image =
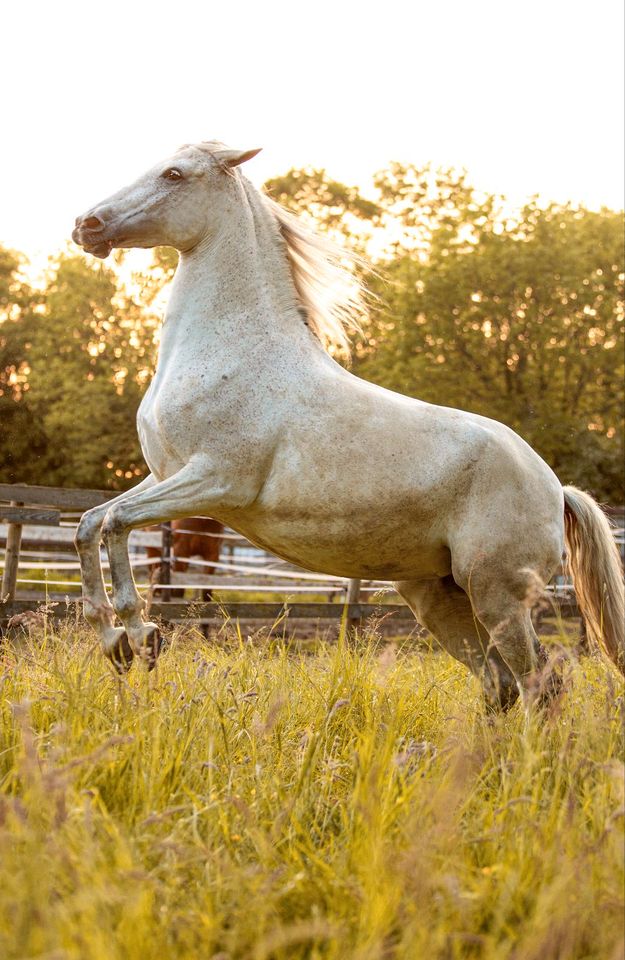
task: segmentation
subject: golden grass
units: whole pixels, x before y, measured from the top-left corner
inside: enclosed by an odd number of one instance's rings
[[[472,958],[491,960],[616,959],[623,956],[623,695],[609,667],[597,659],[573,666],[570,691],[557,708],[528,720],[518,705],[507,717],[486,717],[477,683],[445,655],[382,644],[374,631],[305,653],[267,636],[211,642],[193,634],[175,640],[151,676],[136,667],[126,680],[114,677],[92,642],[69,624],[40,633],[16,647],[6,644],[0,655],[0,956],[6,960],[173,960],[178,957],[223,960],[402,960]]]

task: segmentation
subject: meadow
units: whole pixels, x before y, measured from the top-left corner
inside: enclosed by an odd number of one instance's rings
[[[114,675],[86,630],[64,622],[0,646],[0,956],[6,960],[205,960],[400,960],[478,958],[485,960],[618,960],[623,957],[623,688],[610,667],[598,657],[569,662],[567,695],[551,708],[526,718],[520,705],[497,717],[485,712],[478,685],[459,664],[414,640],[384,640],[375,626],[302,645],[290,639],[285,626],[248,635],[229,626],[210,639],[178,628],[152,675],[135,666],[125,678]]]

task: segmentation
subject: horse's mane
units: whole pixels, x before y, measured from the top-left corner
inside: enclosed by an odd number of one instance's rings
[[[242,178],[247,192],[251,190],[277,224],[279,235],[284,243],[299,305],[311,330],[327,350],[331,348],[350,356],[349,332],[362,332],[361,322],[367,315],[365,286],[355,273],[355,267],[366,268],[365,260],[344,249],[332,240],[317,233],[266,194],[256,189],[247,179]],[[220,156],[227,147],[219,141],[206,141],[194,146],[208,153],[220,163]],[[224,165],[224,171],[236,175],[234,171]]]
[[[280,234],[284,242],[298,300],[305,313],[308,325],[326,349],[333,348],[349,356],[350,351],[349,332],[362,332],[361,322],[367,315],[364,285],[354,271],[355,267],[364,265],[356,255],[349,253],[330,239],[315,232],[266,194],[259,193],[261,201],[277,222]]]

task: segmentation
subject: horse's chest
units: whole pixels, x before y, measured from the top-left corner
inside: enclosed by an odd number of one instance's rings
[[[158,476],[168,476],[177,471],[198,453],[207,456],[225,469],[228,465],[240,466],[238,462],[243,455],[249,461],[250,447],[258,444],[259,423],[258,412],[247,402],[253,391],[244,391],[231,384],[229,377],[220,375],[215,377],[207,371],[196,374],[181,372],[174,376],[157,374],[140,405],[137,418],[138,431],[144,455],[152,471]]]
[[[185,464],[196,450],[210,425],[210,418],[207,412],[205,398],[193,383],[184,383],[182,376],[177,380],[155,378],[140,405],[137,417],[138,432],[145,457],[152,470],[158,475],[167,476]]]

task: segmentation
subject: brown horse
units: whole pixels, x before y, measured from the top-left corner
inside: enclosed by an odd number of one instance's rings
[[[224,525],[219,521],[209,518],[196,517],[171,521],[172,534],[171,551],[172,558],[171,571],[184,572],[189,568],[189,558],[198,557],[204,561],[215,562],[219,560]],[[147,546],[146,551],[148,558],[158,558],[162,556],[161,548]],[[173,598],[181,598],[185,590],[178,588],[172,588],[169,595]],[[203,589],[202,600],[208,603],[212,598],[211,589]],[[152,581],[157,583],[160,569],[156,564],[151,577]],[[201,573],[211,574],[215,572],[215,568],[211,566],[202,566]],[[160,532],[161,526],[152,526],[145,529],[151,532]]]

